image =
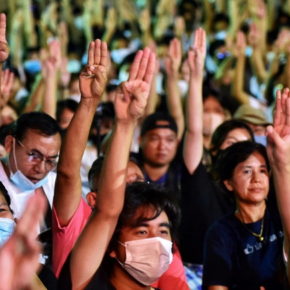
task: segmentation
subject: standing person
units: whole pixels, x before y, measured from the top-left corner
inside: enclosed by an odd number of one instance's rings
[[[236,143],[225,150],[218,158],[217,164],[219,179],[229,193],[234,195],[237,209],[232,213],[216,222],[208,231],[205,244],[205,254],[203,284],[206,289],[259,289],[263,287],[267,289],[283,289],[283,281],[285,277],[285,270],[282,253],[283,235],[280,219],[277,209],[273,205],[266,202],[269,191],[270,168],[265,147],[260,144],[247,141]]]

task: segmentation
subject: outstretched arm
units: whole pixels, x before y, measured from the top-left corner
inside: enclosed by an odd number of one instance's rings
[[[175,119],[178,129],[178,139],[181,140],[184,130],[184,117],[179,87],[178,86],[179,72],[182,56],[182,52],[181,43],[176,37],[169,43],[169,48],[168,55],[166,61],[166,72],[167,76],[166,83],[166,96],[168,109],[171,116]]]
[[[205,55],[206,53],[206,36],[205,32],[201,27],[195,31],[195,41],[192,49],[188,52],[188,56],[187,60],[190,70],[189,90],[186,108],[186,130],[184,147],[183,152],[183,159],[188,171],[192,174],[195,170],[202,159],[203,147],[203,141],[202,126],[203,114],[202,91],[203,72]]]
[[[61,225],[63,226],[67,224],[73,215],[79,204],[81,197],[81,186],[80,169],[82,156],[85,149],[91,125],[96,109],[106,85],[107,77],[106,71],[108,55],[106,43],[96,40],[90,43],[88,54],[88,64],[80,75],[80,80],[81,100],[77,110],[69,126],[61,147],[60,158],[57,170],[57,176],[54,200],[54,206]]]
[[[267,151],[270,162],[274,180],[274,184],[279,208],[281,218],[284,230],[285,238],[284,242],[286,254],[288,258],[288,277],[290,277],[289,260],[289,251],[290,229],[290,210],[289,212],[290,204],[290,91],[287,87],[282,91],[277,91],[276,105],[274,117],[274,125],[267,128],[267,134],[268,140]]]
[[[95,212],[81,235],[72,253],[70,268],[72,280],[73,289],[82,289],[87,285],[94,274],[97,270],[102,260],[113,233],[123,206],[127,165],[133,132],[138,120],[144,112],[146,105],[154,72],[155,60],[155,55],[148,48],[143,51],[138,52],[131,67],[129,79],[119,87],[115,97],[115,101],[116,123],[111,138],[109,147],[106,154],[101,174]]]

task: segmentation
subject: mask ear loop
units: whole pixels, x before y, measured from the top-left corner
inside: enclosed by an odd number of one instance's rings
[[[13,151],[12,155],[14,160],[16,171],[18,171],[18,167],[16,159],[15,148],[15,140],[16,140],[14,136],[13,138]],[[8,159],[8,167],[11,174],[12,172],[12,170],[10,164],[10,159]]]

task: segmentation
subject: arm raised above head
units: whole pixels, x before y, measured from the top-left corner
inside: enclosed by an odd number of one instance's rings
[[[73,251],[70,267],[71,270],[73,289],[83,289],[88,283],[98,268],[102,260],[112,236],[120,214],[123,208],[127,169],[129,154],[133,132],[138,120],[143,114],[146,106],[154,71],[155,61],[155,56],[149,49],[145,48],[144,51],[139,51],[136,56],[130,70],[129,80],[121,84],[116,93],[114,102],[116,117],[116,122],[113,131],[108,149],[107,149],[101,173],[100,181],[98,185],[99,190],[97,196],[96,209],[93,215],[80,237]]]
[[[187,60],[190,71],[189,89],[186,108],[186,130],[183,154],[184,162],[189,172],[193,173],[202,159],[203,147],[203,141],[202,126],[203,114],[202,91],[204,61],[206,53],[206,36],[205,32],[201,27],[195,31],[195,39],[193,47],[189,50]]]
[[[57,169],[57,176],[54,200],[54,207],[57,213],[61,225],[65,225],[68,223],[78,206],[81,198],[81,184],[80,169],[82,156],[86,146],[92,121],[102,94],[105,88],[107,80],[107,64],[108,53],[106,43],[96,40],[90,43],[88,54],[88,64],[81,73],[79,78],[80,82],[81,98],[78,108],[68,128],[61,147],[60,158]]]

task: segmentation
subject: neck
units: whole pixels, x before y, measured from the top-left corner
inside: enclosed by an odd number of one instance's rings
[[[235,213],[236,217],[243,223],[252,223],[260,220],[263,219],[265,212],[266,206],[266,202],[264,201],[265,202],[259,204],[253,205],[249,205],[239,204],[237,205],[237,209]]]
[[[149,286],[142,285],[133,279],[120,265],[115,263],[113,270],[113,272],[110,279],[111,284],[117,289],[115,290],[149,290],[152,288]]]
[[[152,181],[155,181],[162,177],[167,171],[169,167],[169,165],[170,164],[159,167],[156,167],[151,165],[147,163],[144,163],[144,168],[146,173]]]
[[[206,149],[210,149],[211,141],[211,136],[203,135],[203,145]]]

